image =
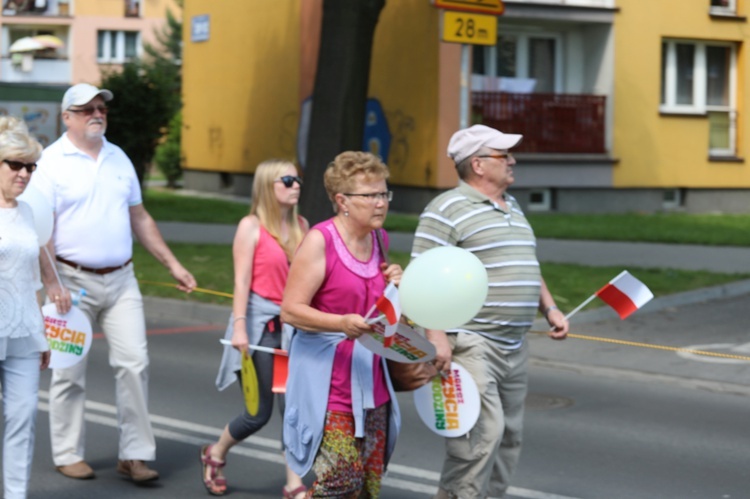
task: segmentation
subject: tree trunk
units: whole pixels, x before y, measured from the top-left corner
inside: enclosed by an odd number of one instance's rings
[[[330,217],[332,209],[324,188],[323,175],[328,164],[342,151],[362,149],[365,113],[374,31],[385,0],[324,0],[320,48],[315,79],[305,172],[305,183],[300,202],[300,211],[313,224]]]

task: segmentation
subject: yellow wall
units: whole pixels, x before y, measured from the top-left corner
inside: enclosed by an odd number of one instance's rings
[[[299,2],[272,0],[186,0],[184,9],[183,122],[183,149],[187,169],[236,173],[251,173],[259,162],[272,157],[294,159],[299,109],[298,85],[299,79]],[[190,25],[192,16],[210,13],[210,41],[195,43],[190,41]]]
[[[320,22],[321,1],[238,0],[219,2],[208,0],[188,0],[185,5],[184,108],[183,150],[187,169],[250,174],[258,162],[271,157],[295,158],[300,102],[312,93],[319,29],[309,24]],[[393,184],[411,186],[437,186],[440,177],[437,172],[438,82],[439,48],[438,11],[424,0],[400,0],[386,3],[379,19],[374,40],[369,96],[380,100],[393,136],[388,160]],[[211,41],[198,43],[189,42],[190,17],[201,14],[211,14]]]
[[[402,186],[436,186],[438,179],[436,162],[438,114],[440,110],[438,95],[439,36],[438,11],[425,0],[399,0],[387,2],[381,14],[375,34],[371,70],[369,96],[379,100],[387,117],[392,138],[388,165],[391,171],[391,182]]]
[[[750,187],[750,170],[746,163],[708,162],[708,145],[709,129],[707,117],[663,116],[659,114],[661,76],[661,38],[683,38],[697,40],[717,40],[743,43],[750,37],[750,29],[746,22],[712,19],[708,14],[709,4],[708,0],[661,0],[648,2],[648,6],[641,0],[617,0],[620,10],[615,19],[615,55],[614,156],[621,160],[615,168],[614,183],[615,187]],[[737,89],[738,105],[738,156],[746,156],[749,139],[749,112],[744,103],[750,81],[747,64],[743,61],[746,52],[741,46],[738,55]],[[739,13],[746,16],[747,1],[739,4]]]

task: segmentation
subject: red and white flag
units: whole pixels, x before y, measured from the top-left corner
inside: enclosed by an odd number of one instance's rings
[[[395,326],[398,322],[401,316],[401,307],[397,288],[393,283],[389,283],[385,289],[383,295],[376,302],[376,306],[379,311],[384,314],[389,325],[385,329],[383,346],[387,348],[390,347],[393,341],[393,337],[397,329]]]
[[[615,310],[622,319],[624,319],[651,300],[654,296],[645,284],[634,277],[627,271],[624,271],[616,277],[598,291],[597,290],[596,295]]]

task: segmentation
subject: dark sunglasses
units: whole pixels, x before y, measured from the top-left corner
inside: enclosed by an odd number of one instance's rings
[[[87,106],[82,108],[76,109],[69,108],[68,111],[75,113],[80,113],[85,116],[89,116],[93,115],[95,111],[99,111],[103,115],[107,115],[108,111],[108,107],[101,105],[96,106]]]
[[[295,181],[301,186],[303,185],[302,177],[297,176],[287,175],[283,176],[276,180],[282,182],[286,188],[291,188]]]
[[[24,162],[8,160],[7,159],[2,161],[8,165],[12,170],[17,172],[22,170],[24,168],[30,173],[34,172],[37,167],[37,163],[24,163]]]

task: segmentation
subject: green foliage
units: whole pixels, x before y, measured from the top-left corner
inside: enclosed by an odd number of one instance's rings
[[[576,265],[542,263],[542,270],[547,284],[554,295],[559,307],[566,312],[571,310],[621,271],[621,267],[587,267]],[[170,243],[170,247],[176,256],[195,277],[200,288],[231,294],[233,289],[233,272],[232,251],[230,245],[214,245]],[[630,268],[631,272],[650,287],[657,297],[683,291],[722,284],[750,277],[746,274],[740,275],[721,274],[663,269],[646,269]],[[136,276],[140,281],[172,283],[169,272],[160,264],[139,244],[134,244],[134,257]],[[169,287],[142,283],[141,288],[144,295],[174,298],[186,300],[231,305],[231,299],[206,293],[196,292],[188,295]],[[406,267],[410,258],[407,252],[390,252],[391,261]],[[586,309],[600,307],[603,303],[595,299]]]
[[[245,204],[220,199],[200,198],[182,195],[163,190],[153,189],[146,189],[144,193],[144,205],[154,219],[158,221],[190,222],[199,223],[229,224],[234,225],[239,223],[240,219],[249,213],[249,202]]]
[[[154,155],[155,149],[171,119],[181,107],[180,93],[181,89],[181,46],[178,42],[181,35],[181,23],[174,18],[171,13],[167,11],[167,22],[164,29],[156,34],[157,46],[145,45],[146,58],[125,63],[121,68],[112,68],[104,73],[101,86],[112,91],[115,97],[109,106],[107,139],[122,148],[132,161],[142,183],[146,169]]]
[[[168,187],[174,188],[178,179],[182,176],[181,135],[182,121],[181,112],[177,112],[173,117],[169,124],[169,128],[166,140],[157,146],[154,157],[154,162],[166,179]]]
[[[530,214],[529,218],[537,237],[543,238],[670,243],[736,246],[750,246],[750,215],[704,214],[650,214],[628,213],[626,214]]]

